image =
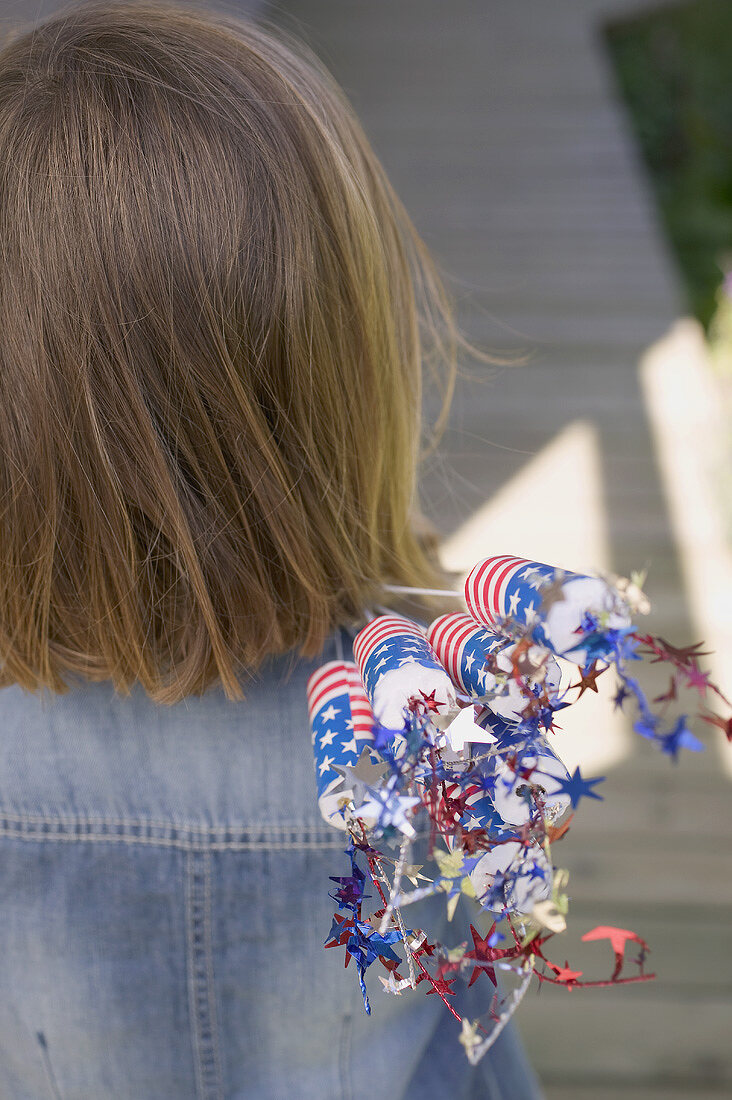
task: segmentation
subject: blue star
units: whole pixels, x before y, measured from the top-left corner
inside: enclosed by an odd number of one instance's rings
[[[356,811],[367,817],[376,816],[377,827],[393,826],[412,838],[416,834],[406,814],[420,803],[420,798],[398,795],[398,781],[392,776],[384,787],[378,788],[366,786],[366,790],[369,794],[368,800]]]
[[[618,659],[643,660],[642,656],[637,653],[636,650],[639,643],[636,638],[629,636],[633,633],[635,628],[632,626],[608,630],[607,632],[608,638],[613,641]]]
[[[509,738],[509,742],[517,742],[521,739],[528,740],[536,740],[539,735],[539,723],[536,716],[522,718],[513,732],[513,736]]]
[[[330,940],[337,941],[344,930],[342,921],[339,922],[334,915],[331,928],[326,941],[326,945]]]
[[[608,638],[605,632],[594,631],[583,636],[579,642],[569,648],[564,652],[571,653],[581,649],[585,656],[586,664],[589,666],[595,658],[606,660],[614,649],[613,643]]]
[[[512,890],[514,877],[501,871],[497,871],[490,887],[485,894],[480,896],[479,900],[482,907],[492,909],[499,905],[502,908],[506,908],[506,895]]]
[[[559,789],[570,796],[572,808],[576,808],[581,797],[585,796],[599,800],[603,800],[603,797],[591,790],[592,786],[604,781],[605,777],[600,777],[593,779],[585,779],[581,776],[579,765],[571,777],[564,779],[558,780]]]
[[[669,733],[660,737],[662,751],[666,754],[671,755],[674,761],[678,761],[678,752],[681,747],[695,752],[704,751],[704,745],[691,733],[686,722],[686,715],[682,715],[678,720],[673,730]]]
[[[585,633],[591,633],[596,631],[598,626],[598,619],[590,612],[586,610],[580,625],[580,629]]]
[[[400,930],[396,929],[388,931],[382,937],[368,922],[358,921],[356,934],[349,941],[349,952],[358,958],[356,952],[362,953],[363,961],[366,967],[379,957],[386,958],[397,963],[401,961],[390,946],[402,938]],[[354,946],[352,951],[350,945]]]
[[[495,794],[495,786],[498,779],[497,774],[490,774],[481,772],[477,774],[472,773],[469,777],[474,785],[478,787],[483,791],[490,796]]]
[[[378,723],[374,727],[372,744],[375,751],[381,755],[386,761],[393,761],[394,757],[394,742],[396,737],[405,733],[404,728],[400,729],[393,729]]]
[[[657,735],[655,731],[658,723],[658,717],[650,713],[648,713],[634,723],[633,728],[635,732],[649,740],[656,740]]]
[[[630,695],[630,693],[623,683],[621,683],[613,699],[614,706],[614,710],[621,708],[625,699]]]
[[[347,942],[346,947],[348,953],[355,958],[360,972],[363,975],[368,966],[378,957],[378,953],[369,945],[367,937],[363,935],[360,929],[356,929]]]
[[[355,874],[351,876],[345,876],[337,877],[329,876],[331,880],[339,884],[340,888],[334,893],[329,892],[329,896],[338,903],[340,908],[351,908],[357,906],[366,898],[372,897],[363,893],[365,876],[358,868],[354,867]]]
[[[532,880],[536,878],[543,880],[545,879],[545,872],[535,861],[531,866],[529,873],[529,879]]]

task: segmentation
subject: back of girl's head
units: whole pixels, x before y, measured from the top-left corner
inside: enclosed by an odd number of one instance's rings
[[[0,683],[65,692],[64,673],[111,681],[124,693],[138,679],[156,702],[172,703],[219,680],[229,698],[242,698],[239,673],[256,669],[266,655],[294,650],[315,657],[336,624],[355,624],[388,583],[434,587],[443,577],[417,532],[423,360],[443,369],[446,414],[461,338],[437,272],[340,89],[306,45],[287,31],[185,3],[73,3],[39,25],[6,34],[0,65]]]

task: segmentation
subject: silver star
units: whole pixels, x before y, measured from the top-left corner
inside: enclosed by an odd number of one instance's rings
[[[418,887],[418,880],[429,882],[433,880],[419,873],[424,865],[411,865],[411,864],[404,867],[402,872],[403,876],[409,879],[415,887]]]
[[[389,992],[397,995],[401,995],[403,989],[407,988],[411,988],[411,981],[407,978],[396,980],[392,970],[387,980],[379,974],[379,979],[383,986],[385,992]]]
[[[377,763],[372,762],[369,748],[366,744],[362,749],[359,758],[354,765],[337,766],[333,769],[344,778],[344,788],[352,790],[355,804],[359,804],[366,796],[366,788],[377,786],[389,769],[385,762]]]
[[[416,831],[406,816],[407,811],[412,809],[422,801],[417,797],[403,796],[398,794],[393,784],[390,788],[372,789],[366,802],[355,808],[356,816],[361,816],[366,819],[373,818],[379,828],[391,825],[412,839],[416,835]]]
[[[478,1022],[472,1023],[466,1018],[462,1018],[462,1030],[458,1041],[464,1046],[466,1053],[470,1054],[475,1048],[480,1046],[483,1040],[478,1034]]]

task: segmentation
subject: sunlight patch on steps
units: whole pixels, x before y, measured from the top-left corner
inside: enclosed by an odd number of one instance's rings
[[[732,699],[732,553],[725,533],[721,501],[714,488],[725,456],[726,423],[723,410],[710,370],[702,329],[693,318],[679,319],[667,334],[648,349],[640,365],[640,377],[653,432],[664,490],[679,555],[695,633],[694,641],[703,640],[713,653],[699,662],[727,697]],[[727,774],[732,776],[732,748],[719,729],[698,723],[707,744],[713,744]],[[708,708],[726,718],[730,711],[712,695],[707,698]]]

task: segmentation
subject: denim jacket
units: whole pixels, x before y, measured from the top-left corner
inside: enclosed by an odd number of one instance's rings
[[[459,1026],[437,996],[384,994],[372,967],[367,973],[373,1015],[366,1015],[353,964],[344,971],[344,948],[324,949],[335,905],[329,896],[329,876],[347,874],[344,834],[323,822],[318,811],[305,691],[309,674],[351,639],[332,635],[319,659],[271,658],[255,682],[243,683],[247,699],[231,703],[219,687],[169,707],[153,703],[138,683],[128,697],[116,694],[111,683],[72,682],[67,695],[33,694],[13,685],[0,691],[0,1091],[1,1100],[374,1100],[538,1099],[542,1095],[511,1024],[478,1067],[471,1067],[458,1041]],[[470,914],[461,901],[451,929],[445,929],[445,898],[435,898],[423,927],[453,943],[467,938]],[[487,1010],[492,990],[487,980],[457,991],[456,1011],[476,1015]]]

